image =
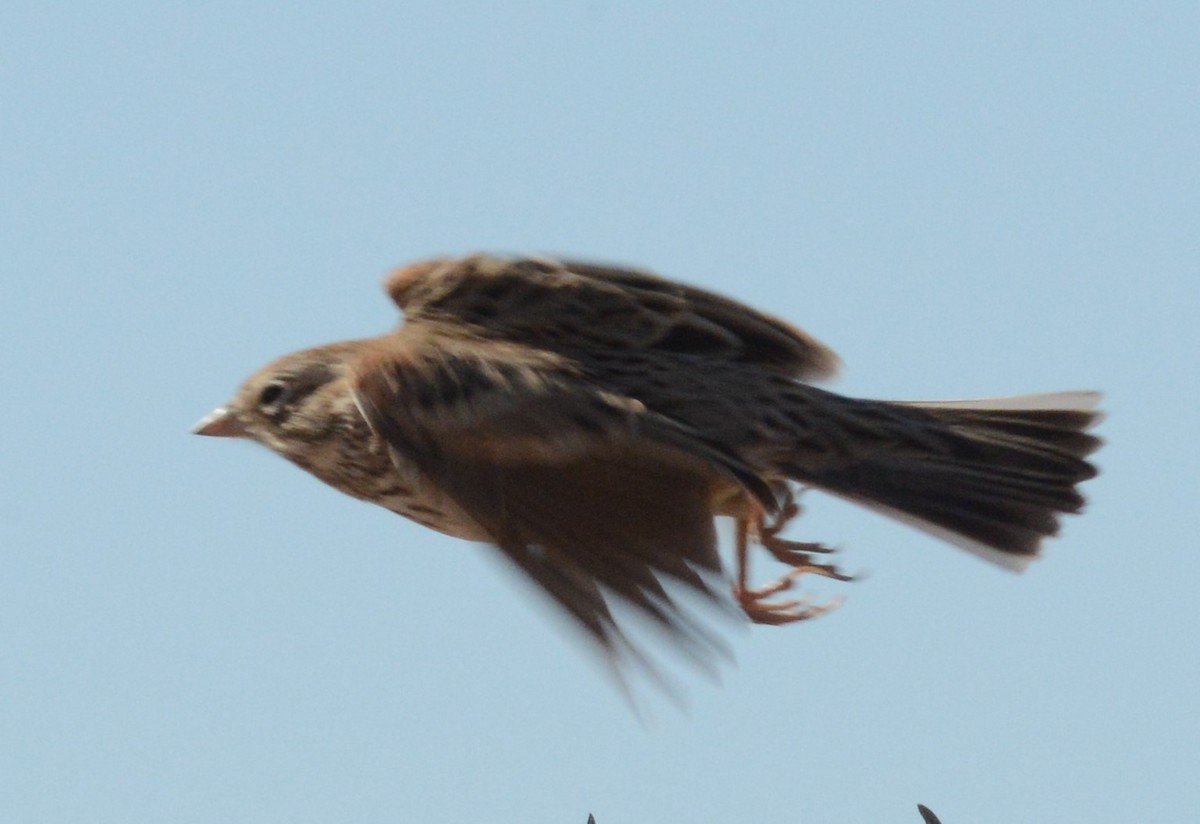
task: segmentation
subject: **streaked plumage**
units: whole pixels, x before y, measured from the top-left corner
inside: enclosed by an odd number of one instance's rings
[[[385,287],[407,316],[401,328],[380,337],[325,346],[289,355],[251,377],[228,405],[201,423],[199,433],[253,437],[338,489],[452,535],[491,543],[554,598],[609,653],[635,655],[613,617],[608,598],[615,593],[659,623],[700,662],[713,653],[713,641],[677,604],[662,584],[671,578],[717,601],[721,568],[714,529],[715,515],[734,516],[739,526],[737,593],[745,612],[762,623],[784,623],[818,614],[824,608],[767,600],[804,572],[845,578],[834,567],[813,560],[821,546],[787,543],[775,534],[791,515],[790,493],[795,484],[811,485],[907,521],[1006,567],[1019,570],[1036,554],[1042,538],[1057,533],[1059,515],[1082,509],[1076,485],[1096,474],[1085,458],[1100,442],[1084,431],[1097,420],[1092,392],[950,403],[898,403],[845,398],[803,382],[832,376],[838,360],[828,348],[787,324],[718,295],[631,270],[544,259],[479,256],[415,264],[392,275]],[[753,539],[797,569],[777,585],[754,593],[745,580],[746,553]]]

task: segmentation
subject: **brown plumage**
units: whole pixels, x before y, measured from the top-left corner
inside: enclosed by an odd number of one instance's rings
[[[819,488],[904,520],[1006,567],[1020,570],[1037,552],[1041,539],[1058,531],[1058,515],[1083,508],[1076,485],[1096,474],[1085,458],[1100,442],[1084,431],[1097,420],[1092,392],[968,402],[904,403],[850,399],[801,382],[829,377],[837,368],[837,356],[803,332],[724,297],[637,271],[542,259],[477,256],[415,264],[394,274],[385,286],[408,320],[388,335],[297,352],[265,367],[196,429],[200,434],[250,436],[339,489],[449,534],[492,543],[557,601],[605,650],[616,656],[639,656],[615,622],[608,599],[615,594],[655,621],[698,661],[706,661],[716,648],[710,636],[679,607],[663,584],[670,578],[718,602],[721,571],[713,517],[728,514],[739,523],[734,592],[747,615],[761,623],[787,623],[825,611],[802,600],[769,601],[805,572],[846,579],[836,568],[813,560],[824,546],[783,541],[776,533],[796,511],[791,494],[796,483]],[[747,583],[748,551],[753,540],[794,569],[777,583],[755,591]]]

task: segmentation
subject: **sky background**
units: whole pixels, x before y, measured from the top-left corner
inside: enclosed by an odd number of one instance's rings
[[[0,417],[0,820],[8,822],[486,822],[534,824],[709,822],[918,823],[917,801],[951,824],[1192,822],[1200,805],[1200,641],[1197,630],[1200,357],[1200,9],[1193,3],[303,3],[8,2],[0,5],[0,336],[5,395]],[[336,493],[257,446],[192,437],[188,429],[266,360],[300,347],[387,330],[397,317],[377,285],[388,268],[424,256],[477,250],[555,252],[640,265],[732,295],[794,321],[840,352],[847,366],[832,388],[850,394],[918,400],[1094,387],[1106,391],[1101,477],[1086,486],[1091,506],[1023,577],[1010,575],[906,528],[815,494],[791,535],[843,545],[845,565],[870,574],[857,584],[816,583],[818,594],[848,596],[840,611],[804,626],[727,628],[737,659],[718,684],[685,670],[686,712],[643,688],[649,721],[640,722],[568,627],[483,547],[448,539]]]

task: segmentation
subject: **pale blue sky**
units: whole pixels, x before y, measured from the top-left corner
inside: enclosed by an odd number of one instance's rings
[[[0,290],[6,401],[0,409],[0,820],[15,822],[486,822],[530,824],[713,822],[916,823],[919,800],[951,824],[1190,822],[1200,807],[1200,748],[1198,360],[1200,353],[1200,11],[1194,3],[791,4],[787,3],[30,3],[0,5]],[[396,318],[377,283],[388,267],[427,255],[476,249],[559,252],[637,264],[735,295],[791,319],[837,349],[847,365],[834,390],[878,397],[937,398],[1095,387],[1106,391],[1102,476],[1085,488],[1093,503],[1024,577],[1011,576],[905,528],[816,495],[793,535],[839,543],[866,581],[817,589],[849,596],[841,611],[808,625],[730,632],[737,659],[718,685],[689,674],[687,713],[649,696],[653,721],[643,728],[557,616],[481,547],[453,541],[334,492],[260,448],[193,437],[188,428],[264,361],[298,347],[385,330]]]

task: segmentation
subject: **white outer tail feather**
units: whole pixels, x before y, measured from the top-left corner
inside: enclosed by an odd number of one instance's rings
[[[1092,411],[1098,406],[1102,398],[1102,393],[1095,391],[1081,390],[987,398],[929,401],[899,401],[894,403],[911,406],[971,409]]]

